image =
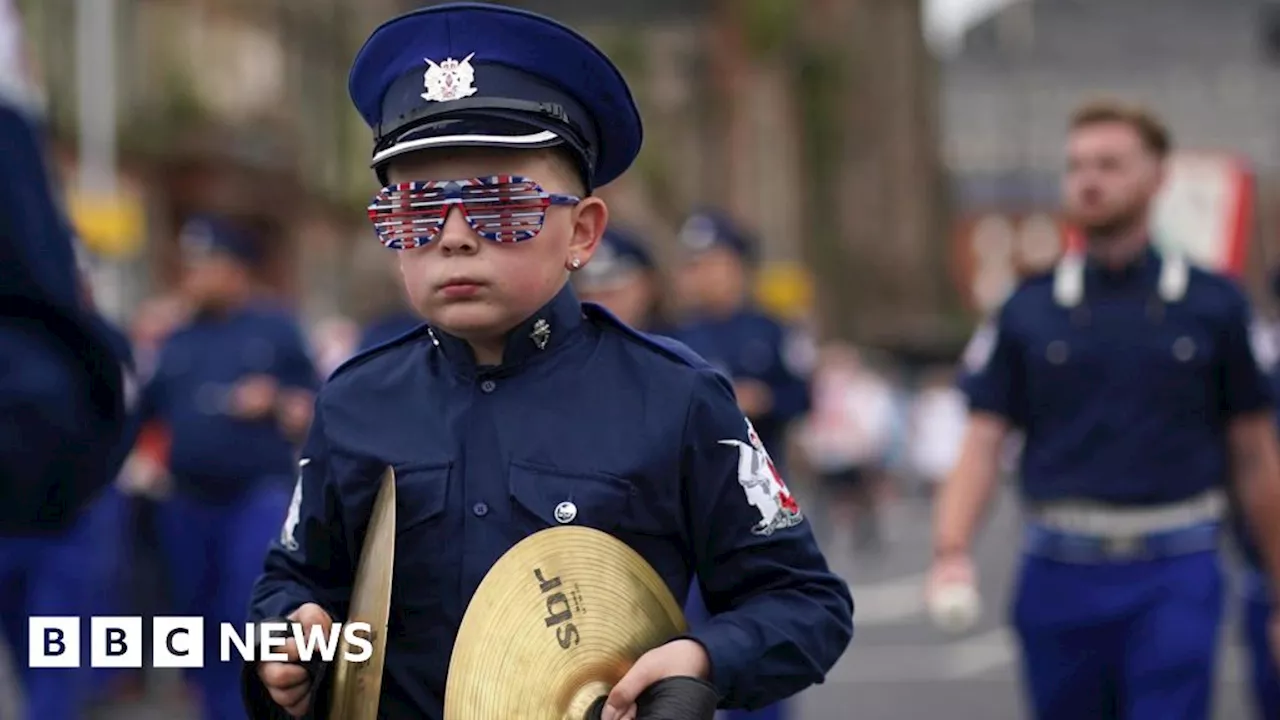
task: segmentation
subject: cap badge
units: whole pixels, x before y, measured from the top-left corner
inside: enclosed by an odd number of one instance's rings
[[[183,251],[190,255],[203,255],[212,252],[215,241],[212,230],[208,224],[199,220],[193,220],[186,223],[182,228],[179,235],[179,244]]]
[[[424,75],[424,86],[426,91],[420,95],[425,100],[431,102],[442,102],[456,100],[474,95],[477,91],[473,86],[475,75],[474,68],[469,64],[475,52],[460,60],[449,58],[438,64],[427,58],[428,68]]]
[[[544,319],[538,319],[535,323],[530,336],[533,341],[539,350],[544,350],[548,344],[551,334],[551,328],[548,322]]]
[[[714,222],[702,216],[695,216],[686,221],[680,232],[680,241],[688,248],[695,251],[703,251],[709,249],[715,244],[717,237],[717,232]]]

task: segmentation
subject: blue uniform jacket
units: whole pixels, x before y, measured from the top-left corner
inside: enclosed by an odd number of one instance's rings
[[[169,336],[160,353],[156,370],[142,394],[140,412],[142,420],[158,417],[165,421],[171,433],[170,470],[181,490],[216,501],[230,498],[251,487],[254,481],[269,477],[292,478],[295,466],[294,443],[284,435],[275,417],[244,421],[230,413],[230,393],[235,384],[250,375],[263,374],[273,377],[283,388],[315,390],[320,384],[297,323],[286,312],[260,305],[249,305],[226,317],[200,317]]]
[[[752,419],[761,437],[781,466],[785,463],[783,459],[786,425],[809,409],[809,390],[806,382],[787,363],[787,332],[776,320],[756,310],[748,308],[722,319],[704,318],[675,329],[670,335],[688,346],[731,379],[747,378],[765,383],[773,394],[773,407],[766,416]]]
[[[731,706],[760,707],[820,682],[851,641],[852,603],[846,584],[830,572],[807,524],[785,512],[763,511],[749,500],[746,484],[764,480],[776,500],[788,499],[783,484],[767,475],[765,459],[723,378],[680,344],[637,334],[594,305],[582,305],[568,288],[510,335],[502,367],[477,368],[465,343],[429,328],[352,359],[323,387],[300,473],[296,506],[253,594],[251,620],[283,616],[306,601],[318,602],[338,620],[346,613],[352,577],[381,473],[389,464],[397,471],[398,531],[382,711],[388,717],[441,719],[448,661],[463,613],[489,567],[520,539],[556,524],[553,510],[564,500],[577,504],[576,522],[619,536],[647,559],[682,604],[695,574],[714,619],[690,635],[705,646],[714,667],[712,682]],[[551,331],[543,350],[530,338],[539,320]],[[758,461],[754,476],[739,475],[740,459]]]
[[[0,297],[0,441],[0,534],[37,534],[57,532],[67,528],[86,504],[115,477],[124,455],[119,449],[127,443],[124,365],[128,362],[103,319],[80,305],[71,231],[53,198],[39,131],[33,119],[5,101],[0,106]]]
[[[1191,267],[1184,297],[1165,303],[1156,293],[1163,260],[1149,249],[1136,264],[1114,273],[1089,265],[1084,274],[1083,303],[1067,308],[1055,300],[1052,273],[1026,280],[1005,303],[994,323],[976,336],[964,385],[972,410],[998,414],[1026,431],[1020,479],[1024,496],[1031,502],[1075,498],[1127,505],[1166,504],[1221,486],[1228,480],[1226,430],[1232,417],[1266,409],[1272,403],[1268,380],[1251,347],[1249,303],[1230,279]]]

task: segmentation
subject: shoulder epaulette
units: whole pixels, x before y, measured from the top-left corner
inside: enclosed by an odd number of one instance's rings
[[[712,369],[708,362],[682,342],[665,336],[648,334],[637,330],[624,323],[602,306],[591,303],[583,303],[583,311],[589,319],[601,322],[635,340],[643,345],[676,362],[690,367]]]
[[[349,358],[338,366],[330,375],[331,379],[362,363],[372,357],[416,339],[430,334],[430,329],[428,325],[424,324],[394,338],[361,351]]]
[[[1064,256],[1058,263],[1054,272],[1054,300],[1062,307],[1076,307],[1083,300],[1085,261],[1082,253],[1072,252]],[[1184,298],[1189,284],[1190,269],[1188,261],[1179,253],[1169,252],[1161,254],[1162,262],[1158,283],[1158,292],[1161,299],[1166,302],[1176,302]]]

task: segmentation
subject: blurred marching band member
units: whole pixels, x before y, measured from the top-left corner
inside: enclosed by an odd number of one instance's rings
[[[1067,210],[1085,238],[1084,253],[1069,252],[1052,271],[1024,281],[970,344],[963,383],[971,411],[958,463],[938,496],[930,597],[936,599],[976,582],[969,547],[994,490],[1003,441],[1014,427],[1025,431],[1019,480],[1027,515],[1022,566],[1013,609],[1033,716],[1041,720],[1123,716],[1137,720],[1209,718],[1225,593],[1219,551],[1230,489],[1256,542],[1267,579],[1280,577],[1280,467],[1269,369],[1250,341],[1251,308],[1242,290],[1228,278],[1195,267],[1177,253],[1154,248],[1147,221],[1172,142],[1159,120],[1140,109],[1113,102],[1081,107],[1069,124],[1064,192]],[[1266,628],[1274,651],[1280,625],[1271,617]]]
[[[661,279],[653,257],[640,238],[624,230],[612,228],[606,230],[593,262],[582,269],[575,277],[575,285],[583,301],[599,303],[625,323],[638,330],[659,335],[669,335],[671,330],[663,309]]]
[[[679,235],[684,254],[680,268],[680,287],[687,296],[683,299],[690,316],[672,331],[671,336],[687,345],[732,381],[739,406],[750,420],[779,473],[786,475],[787,426],[809,409],[809,389],[804,377],[806,368],[793,367],[787,350],[793,339],[789,330],[753,306],[750,293],[756,249],[748,234],[721,211],[702,210],[689,217]],[[755,712],[736,711],[731,718],[765,720],[785,717],[785,701]],[[695,626],[708,617],[698,590],[695,585],[685,608]]]
[[[243,622],[249,597],[269,543],[286,515],[297,466],[296,447],[309,428],[314,393],[320,384],[303,333],[290,313],[255,298],[254,272],[262,259],[260,241],[226,218],[193,217],[183,226],[179,239],[186,266],[182,289],[193,310],[189,319],[166,338],[154,373],[141,395],[140,420],[162,420],[169,433],[168,471],[172,484],[157,517],[176,614],[205,617],[208,637],[217,637],[217,622]],[[206,642],[206,663],[191,674],[201,690],[205,719],[225,720],[244,716],[239,693],[239,667],[218,661],[218,647]]]

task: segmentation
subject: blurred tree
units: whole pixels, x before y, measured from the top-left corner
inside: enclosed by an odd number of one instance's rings
[[[952,301],[946,274],[949,248],[944,230],[935,64],[923,38],[921,0],[717,0],[712,51],[716,95],[714,127],[723,165],[723,193],[730,208],[745,212],[760,194],[752,184],[778,168],[761,167],[752,145],[762,140],[751,129],[749,95],[762,67],[785,72],[792,102],[782,112],[794,113],[801,140],[802,186],[800,190],[802,253],[815,278],[819,319],[824,335],[865,343],[902,347],[947,337]]]
[[[946,321],[946,245],[941,220],[935,65],[923,39],[921,0],[805,0],[808,22],[803,29],[800,90],[804,104],[809,211],[808,254],[817,273],[823,325],[829,334],[859,342],[897,347],[931,341]]]

